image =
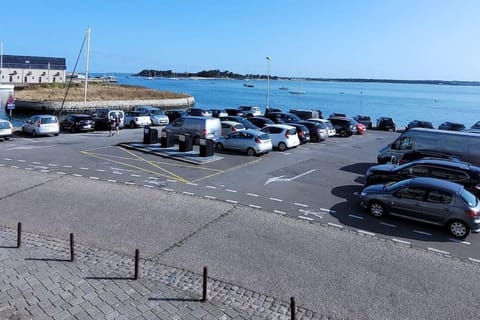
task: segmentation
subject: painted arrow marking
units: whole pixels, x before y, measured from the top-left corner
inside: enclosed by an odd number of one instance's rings
[[[287,182],[292,181],[303,176],[311,173],[315,171],[316,171],[316,169],[312,169],[296,176],[289,178],[285,178],[285,176],[281,176],[269,178],[265,183],[264,185],[266,185],[272,182]]]

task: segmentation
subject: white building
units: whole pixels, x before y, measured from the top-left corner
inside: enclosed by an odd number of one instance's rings
[[[0,77],[0,83],[7,84],[50,83],[58,82],[64,83],[66,78],[66,58],[44,57],[25,56],[7,55],[3,55],[1,60]]]

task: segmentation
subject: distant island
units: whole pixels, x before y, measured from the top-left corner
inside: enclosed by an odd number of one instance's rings
[[[213,70],[206,70],[194,73],[190,73],[186,72],[180,73],[169,70],[161,70],[145,69],[134,75],[140,77],[148,77],[155,78],[159,77],[164,78],[216,78],[240,80],[267,79],[267,75],[259,74],[240,74],[229,71],[221,71],[217,69]],[[413,84],[447,85],[472,86],[480,86],[480,82],[476,81],[446,80],[406,80],[384,79],[345,78],[317,78],[307,77],[300,78],[290,77],[286,77],[270,75],[270,80],[299,80],[314,81],[349,82],[365,82],[388,83]]]

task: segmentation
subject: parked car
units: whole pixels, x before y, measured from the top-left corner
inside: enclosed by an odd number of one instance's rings
[[[328,119],[333,125],[336,131],[336,134],[342,137],[348,137],[358,133],[357,126],[355,122],[351,119],[347,117],[332,117]]]
[[[178,118],[185,116],[187,116],[186,112],[182,110],[168,110],[164,111],[164,112],[167,117],[168,117],[169,121],[169,123],[173,121]]]
[[[370,116],[364,115],[356,115],[353,119],[362,124],[366,126],[367,129],[372,129],[372,122]]]
[[[319,123],[323,123],[327,128],[328,136],[331,137],[336,135],[336,130],[332,123],[327,119],[312,118],[307,120]]]
[[[260,116],[262,115],[260,108],[256,106],[241,106],[238,108],[241,112],[242,110],[243,115],[247,117]]]
[[[158,108],[157,108],[149,106],[142,106],[138,107],[136,106],[134,111],[142,112],[140,113],[145,113],[149,116],[151,121],[151,125],[160,126],[164,126],[168,124],[169,122],[169,117],[165,114],[166,113]]]
[[[221,121],[221,128],[222,136],[229,134],[233,132],[245,130],[246,129],[244,125],[238,122],[232,121]]]
[[[219,119],[214,117],[206,116],[184,116],[176,119],[168,124],[164,129],[168,134],[174,134],[175,136],[182,135],[191,135],[193,139],[193,144],[199,144],[200,139],[210,139],[215,140],[221,136],[221,124]]]
[[[22,127],[22,132],[24,133],[31,134],[33,137],[41,135],[52,135],[58,136],[60,131],[59,122],[57,117],[53,115],[36,115],[31,117],[25,121]]]
[[[318,118],[323,119],[323,116],[321,110],[301,109],[291,109],[289,112],[296,115],[303,120],[307,120],[311,118]]]
[[[260,129],[246,118],[241,116],[226,116],[228,117],[224,117],[218,118],[222,121],[233,121],[238,122],[244,125],[246,127],[244,128],[258,130]]]
[[[223,109],[210,109],[211,113],[212,113],[212,117],[221,118],[219,117],[224,117],[228,116],[228,113]]]
[[[122,110],[106,109],[99,109],[92,113],[92,118],[94,119],[95,125],[95,130],[106,130],[108,127],[111,120],[112,119],[119,118],[120,120],[119,127],[120,129],[124,128],[125,124],[125,115],[123,111]]]
[[[356,124],[357,130],[357,134],[363,134],[367,131],[367,127],[363,124],[353,119],[351,120]]]
[[[432,123],[428,121],[414,120],[410,122],[409,123],[405,130],[409,130],[410,129],[419,127],[421,128],[434,129],[434,127]]]
[[[67,131],[67,130],[73,133],[81,131],[94,131],[95,127],[95,123],[93,119],[90,115],[86,114],[67,114],[65,118],[61,121],[60,126],[60,130]]]
[[[199,108],[189,108],[185,110],[185,113],[189,116],[212,116],[212,114],[210,110],[203,109]]]
[[[269,124],[274,124],[274,122],[270,119],[265,117],[259,116],[255,116],[257,117],[249,117],[248,120],[252,123],[259,128],[261,128]]]
[[[227,112],[228,116],[244,116],[244,115],[243,111],[239,110],[240,109],[226,108],[225,111]]]
[[[480,129],[480,121],[477,121],[476,123],[471,126],[471,129]]]
[[[225,149],[241,152],[246,152],[250,156],[264,154],[270,152],[272,149],[272,141],[269,135],[257,130],[247,129],[245,130],[231,133],[225,136],[218,138],[215,147],[217,151],[221,151]]]
[[[0,119],[0,138],[5,139],[3,140],[8,140],[12,137],[13,131],[13,126],[10,121],[6,120]]]
[[[402,158],[398,160],[398,164],[403,164],[409,162],[427,158],[430,159],[441,159],[453,161],[463,161],[461,157],[444,152],[432,150],[417,150],[415,151],[408,152],[404,154],[403,154]]]
[[[310,142],[310,132],[308,128],[304,125],[299,123],[289,123],[288,125],[292,126],[296,128],[298,137],[300,141],[300,144],[304,144],[308,142]]]
[[[151,126],[152,122],[149,115],[146,113],[144,113],[136,111],[129,111],[125,113],[125,122],[130,128],[134,128],[146,126]]]
[[[292,123],[296,123],[303,120],[294,114],[285,112],[270,112],[265,116],[269,118],[274,122],[278,124]]]
[[[452,122],[446,121],[448,122],[443,122],[439,127],[438,129],[443,130],[458,131],[462,131],[467,128],[465,126],[465,125],[460,123]]]
[[[462,185],[449,181],[432,178],[421,177],[404,180],[387,185],[379,184],[369,186],[363,189],[360,196],[361,206],[367,208],[374,217],[381,217],[387,214],[398,216],[409,219],[438,225],[446,227],[453,237],[461,239],[465,238],[471,232],[480,232],[480,204],[476,196],[465,189]]]
[[[301,124],[308,128],[310,135],[310,141],[313,142],[319,142],[324,140],[328,138],[329,137],[328,132],[328,130],[325,124],[326,123],[321,122],[307,121],[302,121],[298,123]]]
[[[447,180],[461,184],[468,190],[476,195],[480,195],[480,180],[480,167],[464,162],[438,159],[423,159],[406,163],[402,165],[390,164],[374,165],[368,169],[365,175],[365,185],[384,183],[418,177],[429,177]]]
[[[329,115],[329,118],[338,117],[347,117],[347,115],[343,113],[333,113]]]
[[[285,151],[288,148],[292,148],[296,147],[301,144],[297,134],[296,128],[289,125],[281,124],[275,124],[273,125],[268,125],[262,128],[261,131],[268,134],[271,138],[273,147],[281,151]]]
[[[389,130],[396,131],[396,126],[392,118],[388,117],[381,117],[377,119],[376,123],[376,127],[378,130],[391,131]]]

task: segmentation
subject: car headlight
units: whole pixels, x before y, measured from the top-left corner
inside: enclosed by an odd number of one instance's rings
[[[360,195],[362,197],[366,196],[368,194],[366,192],[362,191]]]

